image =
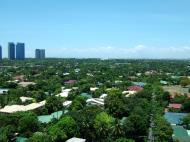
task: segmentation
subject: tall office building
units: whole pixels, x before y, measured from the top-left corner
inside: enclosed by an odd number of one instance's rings
[[[19,60],[24,60],[25,58],[25,44],[23,43],[17,43],[16,48],[16,59]]]
[[[45,49],[41,49],[41,59],[45,59]]]
[[[41,50],[40,49],[36,49],[35,52],[35,57],[36,59],[40,59],[40,52]]]
[[[2,48],[0,44],[0,60],[2,60]]]
[[[9,42],[8,45],[8,57],[10,60],[14,60],[15,58],[15,44],[13,42]]]
[[[36,49],[35,52],[35,58],[38,59],[45,59],[45,49]]]

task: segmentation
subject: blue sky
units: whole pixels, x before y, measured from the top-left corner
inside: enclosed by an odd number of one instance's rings
[[[0,43],[3,47],[3,56],[7,58],[7,42],[11,41],[16,42],[25,42],[26,46],[26,57],[34,57],[34,50],[37,48],[44,48],[48,57],[83,57],[118,58],[190,58],[190,17],[189,19],[190,11],[190,0],[0,0]]]

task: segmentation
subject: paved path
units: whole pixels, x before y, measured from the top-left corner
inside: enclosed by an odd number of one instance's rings
[[[151,114],[150,115],[150,124],[148,136],[148,142],[154,142],[155,141],[154,138],[153,130],[154,124],[153,117],[153,113],[152,112],[154,112],[154,106],[152,106]],[[152,100],[150,101],[152,101],[152,105],[154,105],[155,99],[155,95],[153,92],[152,96]]]

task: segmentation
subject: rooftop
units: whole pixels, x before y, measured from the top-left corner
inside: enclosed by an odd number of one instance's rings
[[[171,104],[171,102],[168,107],[171,108],[176,109],[180,109],[182,106],[183,105],[175,103]]]
[[[179,124],[181,119],[185,117],[187,114],[188,113],[178,113],[170,112],[166,112],[164,116],[167,121],[171,124]]]
[[[0,88],[0,94],[4,94],[4,93],[8,92],[9,89],[4,89]]]
[[[129,91],[137,91],[137,92],[142,90],[144,89],[140,86],[136,85],[132,86],[131,86],[127,88]]]
[[[5,106],[4,108],[0,109],[0,112],[5,113],[13,113],[23,111],[28,111],[36,109],[41,107],[44,106],[46,101],[41,101],[43,102],[36,103],[32,103],[28,105],[24,106],[26,105],[17,105]]]
[[[29,85],[35,85],[37,83],[31,82],[21,82],[17,84],[23,87],[27,87]]]
[[[185,129],[181,126],[172,126],[174,132],[173,133],[173,138],[179,140],[181,142],[189,142],[190,140],[190,136],[188,134],[187,130]]]
[[[59,111],[55,112],[49,115],[44,115],[38,116],[38,120],[43,123],[48,123],[54,118],[59,119],[63,113],[63,111]]]
[[[66,83],[64,84],[75,84],[76,82],[76,80],[69,80],[64,82]]]
[[[65,142],[85,142],[86,140],[85,139],[73,137],[73,138],[70,139]]]

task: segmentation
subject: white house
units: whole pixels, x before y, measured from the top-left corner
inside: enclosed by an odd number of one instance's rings
[[[24,106],[26,105],[17,105],[5,106],[4,108],[0,109],[0,112],[5,113],[12,113],[26,111],[34,110],[41,107],[45,105],[46,101],[45,100],[38,103],[32,103],[28,105]]]
[[[69,93],[72,89],[64,89],[62,86],[62,92],[59,94],[55,96],[68,97]]]
[[[103,106],[104,104],[104,99],[96,98],[89,98],[91,99],[87,99],[86,102],[88,105],[94,105]]]
[[[25,97],[24,96],[20,97],[21,101],[24,102],[28,101],[29,100],[33,100],[33,98],[29,97]]]
[[[121,93],[127,96],[125,97],[130,97],[132,95],[136,94],[138,92],[136,91],[124,91]]]
[[[107,94],[103,94],[98,98],[103,99],[105,99],[107,96]]]
[[[95,87],[90,87],[90,91],[94,92],[95,91],[99,88]]]
[[[73,137],[73,138],[67,140],[66,142],[85,142],[86,140],[85,139]]]
[[[65,101],[63,104],[64,107],[69,107],[72,103],[72,101]]]
[[[0,94],[2,94],[7,93],[9,89],[1,89],[0,87]]]

